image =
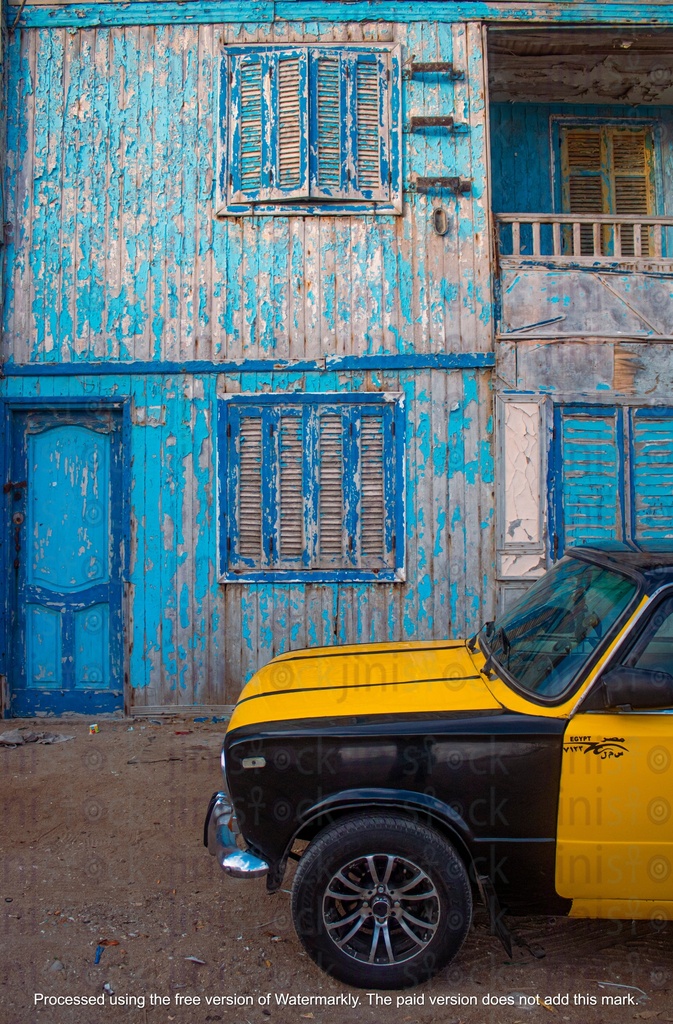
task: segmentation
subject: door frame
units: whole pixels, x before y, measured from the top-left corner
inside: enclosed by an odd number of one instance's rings
[[[119,532],[121,542],[120,563],[122,595],[121,608],[123,712],[129,714],[129,660],[128,627],[130,616],[128,587],[131,543],[131,399],[127,396],[112,399],[105,396],[91,398],[60,396],[39,396],[0,397],[0,419],[3,429],[3,439],[0,445],[0,471],[3,527],[0,531],[0,572],[4,580],[9,580],[13,564],[10,523],[11,507],[11,489],[6,491],[19,422],[19,415],[30,411],[51,410],[78,414],[116,411],[121,414],[121,463],[122,493],[120,497],[121,517]],[[9,715],[11,695],[10,675],[12,668],[12,612],[13,592],[11,586],[6,586],[4,597],[0,603],[0,719]]]

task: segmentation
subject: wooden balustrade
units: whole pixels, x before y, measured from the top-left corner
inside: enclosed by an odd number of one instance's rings
[[[583,214],[528,214],[509,213],[495,215],[500,260],[542,261],[590,265],[598,263],[673,262],[673,218],[657,216],[635,217]]]

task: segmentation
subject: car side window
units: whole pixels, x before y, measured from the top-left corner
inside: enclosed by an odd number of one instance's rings
[[[622,663],[626,667],[637,669],[647,672],[673,674],[673,597],[662,602],[654,611],[645,629]]]

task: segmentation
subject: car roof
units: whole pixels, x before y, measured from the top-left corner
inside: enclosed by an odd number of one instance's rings
[[[647,590],[656,589],[667,584],[673,584],[673,541],[654,544],[612,541],[596,544],[576,546],[565,550],[567,555],[599,561],[615,569],[637,574],[643,578]]]

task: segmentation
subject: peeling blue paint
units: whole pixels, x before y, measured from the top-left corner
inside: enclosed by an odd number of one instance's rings
[[[475,234],[485,231],[485,139],[481,124],[457,137],[405,138],[405,174],[474,171],[472,196],[451,202],[452,232],[446,244],[432,233],[427,197],[409,193],[403,216],[224,218],[216,214],[215,96],[220,76],[206,30],[199,38],[189,21],[233,18],[234,4],[134,5],[78,6],[77,26],[97,17],[97,32],[60,32],[46,26],[14,35],[9,42],[8,140],[13,164],[6,178],[12,220],[21,227],[7,249],[5,324],[11,351],[1,386],[3,395],[123,397],[131,408],[129,493],[131,520],[127,645],[130,688],[147,704],[177,702],[229,703],[260,664],[279,652],[310,644],[442,636],[461,631],[489,589],[469,587],[468,549],[478,528],[492,530],[493,516],[484,510],[484,487],[493,483],[492,418],[486,420],[484,376],[496,363],[490,342],[491,294],[473,278]],[[214,427],[217,404],[225,392],[368,395],[382,390],[404,396],[405,488],[400,487],[397,545],[408,581],[360,583],[342,578],[221,582],[217,534],[223,514],[215,480],[223,449]],[[454,32],[446,21],[409,23],[405,44],[420,59],[454,59]],[[405,83],[405,105],[440,113],[454,98],[453,83]],[[467,86],[483,76],[482,56],[468,53],[467,82],[455,92],[457,116],[466,121],[479,112]],[[334,34],[331,20],[291,26],[307,40]],[[273,8],[262,3],[245,6],[247,31],[273,17]],[[152,15],[153,31],[121,31],[113,26]],[[357,20],[363,6],[323,8]],[[64,7],[47,17],[49,27],[75,15]],[[456,326],[469,318],[470,351]],[[46,17],[28,5],[21,18]],[[28,194],[13,171],[24,169]]]

